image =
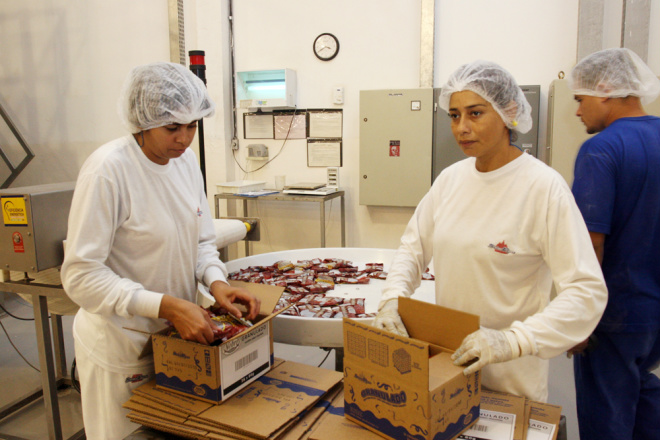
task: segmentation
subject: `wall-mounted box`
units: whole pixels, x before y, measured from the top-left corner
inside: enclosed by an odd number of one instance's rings
[[[360,90],[360,174],[359,201],[361,205],[394,206],[415,207],[430,188],[432,171],[433,117],[433,88],[422,88],[418,89],[374,90]]]
[[[3,213],[3,223],[0,232],[0,263],[2,269],[25,272],[36,272],[62,265],[64,256],[63,241],[66,237],[68,218],[74,190],[75,181],[4,189],[0,190],[0,201]]]
[[[238,107],[248,109],[280,109],[295,108],[297,99],[297,88],[296,71],[289,69],[280,69],[276,70],[268,70],[236,72],[236,94]]]

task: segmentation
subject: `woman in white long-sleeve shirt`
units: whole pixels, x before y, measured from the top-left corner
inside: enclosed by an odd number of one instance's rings
[[[531,127],[530,106],[512,76],[494,62],[479,61],[460,67],[442,88],[441,107],[448,111],[454,136],[468,158],[445,169],[419,204],[405,231],[390,270],[374,325],[403,335],[407,334],[398,314],[398,296],[410,296],[419,285],[422,273],[433,260],[437,304],[479,315],[482,328],[466,338],[454,355],[455,363],[461,365],[477,360],[464,370],[467,375],[482,368],[482,384],[487,388],[526,396],[537,401],[547,401],[548,359],[566,351],[586,339],[599,321],[607,301],[607,290],[586,227],[568,186],[558,173],[512,144],[512,131],[527,132]],[[551,289],[554,282],[558,295],[551,301]]]
[[[205,283],[219,304],[240,316],[240,311],[231,303],[239,302],[247,306],[250,320],[259,312],[259,302],[245,290],[230,287],[226,281],[226,269],[215,247],[215,234],[197,160],[189,147],[195,135],[198,119],[214,114],[214,106],[202,81],[183,66],[171,63],[155,63],[137,67],[130,73],[119,101],[121,115],[131,134],[103,145],[86,160],[77,180],[69,218],[66,253],[62,269],[62,280],[66,293],[81,307],[75,318],[73,331],[77,364],[81,385],[84,427],[87,439],[122,439],[138,427],[127,419],[122,404],[130,398],[132,390],[153,377],[153,357],[138,358],[151,333],[162,327],[165,319],[171,322],[184,338],[207,344],[213,340],[212,323],[206,313],[194,303],[198,281]]]

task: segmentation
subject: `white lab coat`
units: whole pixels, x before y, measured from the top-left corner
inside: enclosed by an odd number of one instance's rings
[[[201,173],[194,153],[190,150],[165,165],[159,165],[149,160],[141,151],[133,136],[129,135],[106,144],[94,152],[83,165],[75,189],[69,219],[66,254],[62,269],[62,279],[65,291],[81,307],[75,319],[74,332],[78,346],[87,351],[90,361],[112,372],[130,374],[152,364],[152,358],[138,359],[150,333],[164,326],[164,321],[157,318],[163,293],[195,302],[198,279],[208,285],[217,280],[226,280],[226,268],[218,258],[214,229],[203,187]]]
[[[436,304],[479,315],[483,328],[504,329],[513,325],[524,334],[528,350],[537,356],[527,356],[505,363],[486,366],[482,371],[482,384],[487,388],[526,396],[537,401],[547,401],[548,359],[560,354],[586,339],[598,323],[607,302],[607,293],[601,270],[593,249],[587,229],[566,183],[558,173],[528,154],[524,154],[505,166],[485,174],[476,170],[474,158],[468,158],[444,170],[419,204],[405,231],[390,269],[383,295],[384,299],[413,293],[420,282],[422,273],[432,260],[435,274]],[[558,295],[550,301],[553,280]]]

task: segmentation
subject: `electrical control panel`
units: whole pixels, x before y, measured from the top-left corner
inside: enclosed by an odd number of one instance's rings
[[[430,187],[432,158],[433,89],[429,88],[414,89],[382,90],[366,90],[360,92],[360,178],[359,197],[361,205],[396,206],[415,207]]]

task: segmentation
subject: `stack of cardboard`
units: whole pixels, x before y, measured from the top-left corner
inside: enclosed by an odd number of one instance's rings
[[[340,373],[287,361],[276,360],[276,365],[274,369],[222,404],[213,404],[197,398],[184,396],[156,386],[154,381],[135,389],[133,397],[123,405],[130,410],[128,416],[133,422],[162,431],[193,439],[238,440],[263,439],[292,440],[335,440],[348,439],[377,440],[383,438],[344,418],[344,391]]]
[[[342,373],[287,361],[276,361],[277,366],[221,404],[215,404],[157,387],[153,381],[136,389],[130,400],[123,405],[132,411],[127,415],[133,422],[188,438],[201,439],[237,439],[241,440],[278,438],[297,439],[319,418],[342,387]]]

